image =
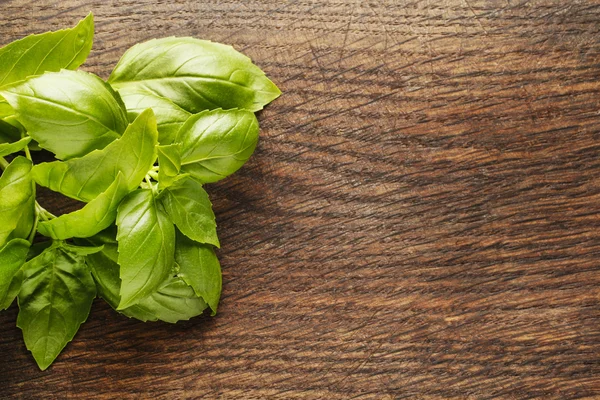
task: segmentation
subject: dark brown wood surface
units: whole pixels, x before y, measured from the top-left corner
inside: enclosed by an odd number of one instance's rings
[[[31,33],[72,25],[91,10],[96,16],[96,41],[85,68],[106,78],[125,48],[154,36],[189,35],[226,43],[249,55],[280,87],[284,95],[259,114],[262,141],[250,162],[234,176],[208,187],[219,223],[224,290],[219,314],[172,325],[161,323],[145,324],[120,316],[99,300],[77,336],[48,371],[40,372],[23,344],[15,305],[0,315],[0,398],[39,399],[184,399],[572,399],[600,397],[600,2],[588,0],[516,0],[180,1],[47,1],[1,0],[0,5],[0,45]],[[47,193],[40,201],[63,213],[76,205]]]

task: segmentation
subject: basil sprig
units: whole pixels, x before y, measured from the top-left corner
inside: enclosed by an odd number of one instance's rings
[[[77,70],[91,51],[94,26],[92,13],[73,28],[29,36],[0,48],[0,263],[0,310],[8,308],[17,297],[19,308],[17,326],[22,329],[25,342],[42,371],[50,366],[87,318],[94,298],[99,295],[121,314],[144,321],[175,322],[192,318],[209,309],[212,315],[216,314],[221,291],[221,270],[214,248],[220,246],[211,202],[203,184],[219,181],[238,170],[251,156],[258,142],[259,128],[255,113],[280,95],[280,91],[251,60],[229,46],[188,37],[154,39],[127,50],[106,82],[90,73]],[[36,184],[85,203],[80,210],[56,217],[36,202]],[[34,164],[33,150],[53,152],[56,161]]]

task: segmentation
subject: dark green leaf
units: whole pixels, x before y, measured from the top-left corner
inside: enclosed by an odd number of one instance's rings
[[[212,205],[208,196],[201,184],[191,177],[184,177],[179,179],[171,186],[165,189],[160,195],[160,199],[170,218],[183,233],[190,238],[198,242],[212,244],[218,247],[219,243],[216,230],[215,216],[212,209]]]
[[[257,144],[259,131],[258,121],[252,112],[241,110],[214,110],[199,113],[191,117],[181,128],[176,139],[176,143],[181,143],[181,169],[182,173],[188,173],[203,183],[215,182],[224,178],[238,170],[251,156]]]
[[[115,221],[118,206],[121,201],[129,192],[129,190],[122,174],[119,172],[115,181],[108,189],[81,209],[77,211],[46,221],[39,222],[38,231],[43,235],[56,239],[64,240],[75,237],[83,238],[92,236],[106,228]]]
[[[40,255],[26,263],[23,267],[23,282],[18,298],[20,310],[17,321],[17,326],[22,329],[25,342],[27,347],[32,353],[40,368],[44,370],[51,364],[68,342],[72,340],[82,323],[87,319],[96,290],[92,276],[84,261],[84,257],[75,254],[63,248],[59,243],[55,243]]]
[[[129,120],[132,121],[142,112],[148,108],[152,108],[156,116],[159,138],[159,142],[163,145],[171,144],[180,128],[183,124],[192,114],[184,110],[166,98],[157,95],[140,87],[132,87],[123,87],[119,92],[126,106]]]
[[[35,198],[34,185],[31,177],[31,173],[32,162],[20,156],[14,159],[9,165],[0,178],[0,247],[8,240],[12,238],[27,238],[29,235],[33,226],[34,218],[34,206]]]
[[[18,119],[41,147],[55,153],[57,158],[66,159],[82,156],[96,149],[102,149],[118,137],[126,128],[128,122],[124,105],[116,92],[96,75],[81,71],[63,70],[59,72],[46,73],[3,88],[0,92],[15,110]]]
[[[18,273],[21,267],[25,262],[29,250],[30,244],[27,240],[19,239],[13,239],[0,249],[0,311],[8,308],[16,296],[20,287],[21,279]]]
[[[280,95],[280,91],[250,59],[238,52],[230,46],[187,37],[170,37],[159,39],[155,39],[134,46],[125,53],[110,76],[109,83],[119,90],[126,88],[142,88],[158,95],[169,99],[182,108],[192,113],[208,109],[225,108],[223,109],[240,108],[256,112]]]
[[[174,261],[175,233],[173,224],[156,200],[152,191],[148,189],[140,189],[130,194],[123,200],[118,209],[117,218],[118,232],[117,236],[119,257],[117,263],[121,266],[120,275],[122,282],[120,293],[121,300],[117,309],[122,310],[135,304],[148,295],[158,289],[171,272]]]
[[[75,199],[88,202],[94,199],[107,189],[115,180],[119,171],[123,174],[129,190],[136,189],[152,166],[156,158],[156,150],[157,138],[156,123],[152,110],[148,109],[137,118],[127,129],[121,138],[113,142],[103,149],[94,151],[83,157],[62,162],[40,163],[33,168],[33,176],[37,183]]]
[[[5,121],[0,118],[0,143],[4,144],[13,142],[18,141],[21,137],[21,131],[17,128]]]
[[[198,243],[191,240],[178,231],[176,241],[176,246],[175,259],[180,268],[178,275],[189,285],[193,288],[196,294],[204,299],[209,305],[212,310],[212,315],[216,314],[217,308],[221,293],[222,281],[221,268],[212,246]]]
[[[52,71],[56,72],[62,69],[76,69],[85,61],[92,47],[94,28],[93,16],[91,12],[86,18],[82,20],[73,28],[29,36],[11,43],[0,49],[0,86],[7,85],[24,79],[30,76],[41,74],[46,71]]]

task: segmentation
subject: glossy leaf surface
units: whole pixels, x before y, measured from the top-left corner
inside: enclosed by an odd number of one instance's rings
[[[86,18],[82,20],[73,28],[39,34],[31,35],[0,48],[0,87],[22,80],[33,75],[38,75],[46,71],[56,72],[62,69],[76,69],[85,61],[92,47],[94,28],[93,16],[91,12]]]
[[[179,129],[191,115],[191,114],[178,106],[168,99],[157,95],[140,87],[130,86],[126,86],[118,91],[127,109],[127,114],[130,121],[132,121],[143,111],[148,108],[152,108],[156,117],[159,136],[159,143],[162,145],[168,145],[172,143]]]
[[[10,306],[17,294],[20,287],[21,277],[17,276],[21,267],[25,262],[31,244],[27,240],[19,239],[13,239],[0,249],[0,310],[4,310]]]
[[[9,165],[0,178],[0,247],[8,240],[12,238],[27,238],[32,228],[33,224],[35,194],[33,182],[31,178],[31,172],[32,162],[20,156],[14,159]]]
[[[179,232],[177,233],[175,259],[180,269],[178,275],[188,284],[192,287],[197,295],[201,297],[209,304],[213,315],[216,314],[222,286],[222,277],[220,264],[212,246],[195,242]]]
[[[17,320],[17,326],[22,329],[26,346],[31,351],[39,366],[43,371],[50,365],[66,345],[74,336],[83,322],[87,319],[96,290],[92,276],[84,261],[84,257],[75,254],[62,248],[57,242],[23,266],[23,282],[18,297],[20,311]]]
[[[158,289],[171,272],[174,261],[175,233],[174,227],[168,216],[156,199],[152,191],[148,189],[140,189],[130,194],[123,200],[118,209],[117,220],[118,231],[117,235],[121,283],[119,310],[123,309],[135,304],[148,295]]]
[[[52,152],[60,159],[68,159],[82,156],[96,149],[102,149],[114,140],[126,129],[128,122],[124,105],[112,88],[98,77],[87,72],[63,70],[62,71],[40,75],[1,89],[0,92],[15,110],[17,118],[41,147]]]
[[[219,241],[217,235],[215,217],[210,200],[207,193],[199,182],[190,177],[184,177],[179,179],[171,186],[165,189],[160,195],[160,199],[169,216],[182,233],[190,238],[198,242],[211,244],[219,247]]]
[[[135,45],[124,54],[110,76],[109,83],[119,90],[126,88],[142,88],[162,97],[168,98],[180,107],[192,113],[196,113],[203,110],[222,108],[226,109],[237,108],[257,111],[280,95],[280,91],[250,59],[229,46],[204,40],[186,37],[169,37],[160,39],[155,39]]]
[[[121,173],[119,173],[115,182],[108,187],[106,191],[79,210],[47,221],[39,222],[38,229],[41,234],[52,238],[64,240],[75,237],[83,238],[92,236],[106,228],[115,220],[118,206],[121,201],[129,192],[127,185]]]
[[[138,186],[153,164],[156,159],[157,132],[155,119],[151,110],[147,110],[138,117],[127,129],[121,138],[113,142],[104,149],[94,151],[83,157],[62,162],[60,161],[38,164],[33,169],[33,176],[37,183],[75,199],[87,202],[91,201],[107,189],[115,180],[118,173],[122,173],[129,189],[133,190]]]
[[[215,182],[224,178],[238,170],[251,156],[257,144],[259,131],[258,121],[253,113],[242,110],[213,110],[199,113],[191,117],[181,128],[175,142],[181,144],[181,169],[182,173],[188,173],[203,183]]]

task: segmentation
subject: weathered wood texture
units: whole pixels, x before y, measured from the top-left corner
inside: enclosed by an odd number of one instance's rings
[[[106,78],[125,48],[141,40],[170,35],[190,35],[228,43],[252,57],[282,89],[284,95],[259,115],[262,127],[260,147],[248,165],[230,179],[210,186],[223,242],[219,254],[224,270],[224,293],[219,314],[176,325],[139,323],[120,316],[97,300],[88,321],[50,370],[39,373],[15,326],[16,306],[0,315],[0,398],[45,398],[370,399],[430,398],[435,399],[555,399],[600,398],[600,4],[595,1],[514,0],[238,1],[5,1],[0,2],[0,43],[6,43],[23,35],[71,25],[92,9],[97,19],[97,38],[86,68]],[[42,200],[57,210],[71,210],[74,204],[52,195]]]

